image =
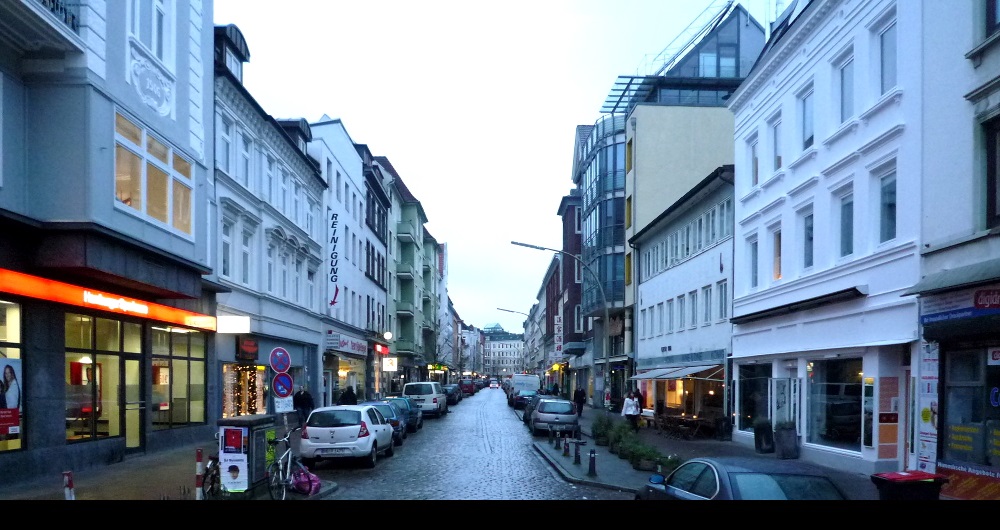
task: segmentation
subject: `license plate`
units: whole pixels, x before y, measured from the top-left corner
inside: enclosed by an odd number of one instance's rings
[[[320,453],[327,454],[343,454],[348,452],[348,450],[343,448],[324,448],[326,449],[321,449]]]
[[[553,431],[567,431],[572,430],[572,426],[568,425],[554,425],[551,427]]]

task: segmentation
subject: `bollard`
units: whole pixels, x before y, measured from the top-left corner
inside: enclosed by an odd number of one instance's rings
[[[196,463],[195,470],[196,468],[195,483],[195,500],[203,500],[203,452],[202,448],[196,448]]]
[[[589,453],[589,463],[588,476],[596,476],[596,451],[592,448]]]
[[[553,432],[550,428],[548,431],[548,433],[549,443],[552,444],[554,443],[554,430]]]
[[[555,436],[554,439],[555,440],[554,447],[557,450],[562,448],[562,443],[561,445],[562,437],[560,436]]]
[[[565,432],[563,435],[563,456],[565,457],[569,457],[570,455],[570,447],[569,449],[570,442],[567,438]]]
[[[75,500],[75,494],[73,480],[71,471],[64,471],[63,474],[64,484],[64,488],[65,500]]]
[[[574,460],[573,464],[577,465],[581,464],[580,443],[575,443]]]

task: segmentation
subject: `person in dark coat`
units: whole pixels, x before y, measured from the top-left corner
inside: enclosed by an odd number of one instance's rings
[[[587,399],[586,392],[582,386],[576,389],[574,393],[574,401],[577,405],[577,409],[578,417],[582,417],[582,411]]]
[[[355,405],[358,403],[356,394],[355,393],[353,387],[349,385],[346,389],[341,395],[338,400],[338,405]]]
[[[293,405],[299,416],[300,423],[304,424],[309,414],[314,407],[314,401],[310,393],[306,390],[304,386],[300,386],[297,392],[293,396]]]
[[[644,408],[644,397],[641,392],[639,388],[636,388],[634,392],[633,392],[638,404],[640,411]]]

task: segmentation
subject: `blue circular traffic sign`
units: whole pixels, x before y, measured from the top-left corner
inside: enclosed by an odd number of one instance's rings
[[[293,382],[291,375],[283,372],[275,375],[272,382],[272,388],[275,395],[281,398],[286,398],[292,394]]]
[[[287,372],[291,364],[290,354],[283,348],[277,347],[270,352],[269,358],[270,366],[275,372],[282,373]]]

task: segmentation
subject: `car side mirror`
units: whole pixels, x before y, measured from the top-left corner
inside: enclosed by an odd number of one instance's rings
[[[663,484],[665,480],[665,476],[659,473],[655,473],[649,477],[649,481],[651,484],[658,485]]]

